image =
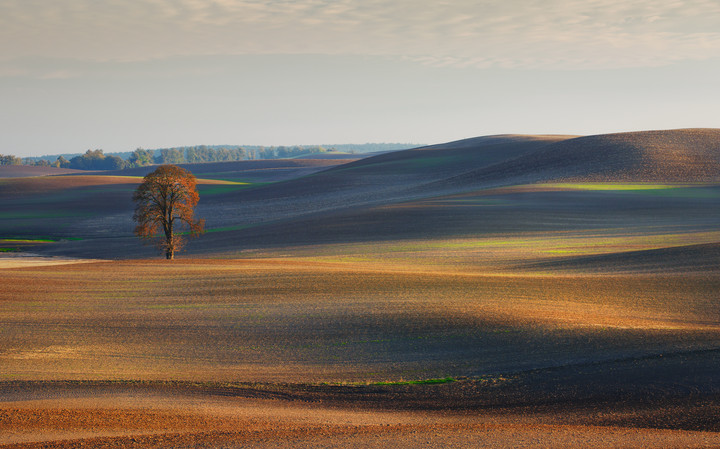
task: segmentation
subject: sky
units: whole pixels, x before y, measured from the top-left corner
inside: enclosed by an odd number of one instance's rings
[[[203,144],[276,145],[393,142],[434,144],[476,136],[498,134],[595,134],[638,130],[720,126],[720,3],[716,0],[441,0],[425,3],[411,0],[0,0],[0,153],[26,157],[101,149],[107,152]]]

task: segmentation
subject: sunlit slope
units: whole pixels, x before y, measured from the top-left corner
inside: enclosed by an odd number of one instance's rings
[[[249,224],[240,230],[203,237],[212,246],[243,249],[273,246],[405,241],[466,239],[471,242],[467,250],[474,254],[473,245],[500,240],[511,242],[522,241],[526,235],[545,235],[550,239],[577,238],[597,242],[594,247],[567,250],[560,246],[543,255],[530,246],[519,252],[543,264],[562,257],[567,260],[556,268],[569,268],[575,259],[586,269],[654,269],[678,271],[691,268],[705,270],[712,268],[707,246],[677,251],[682,257],[656,250],[677,245],[708,244],[718,241],[705,232],[716,230],[720,217],[719,155],[720,151],[720,130],[678,130],[619,134],[572,139],[517,137],[507,136],[475,139],[434,147],[406,151],[371,158],[268,189],[240,194],[263,193],[271,205],[276,199],[269,194],[284,191],[298,208],[294,216]],[[377,181],[373,196],[364,203],[350,187],[355,185],[371,191],[373,180]],[[632,236],[653,235],[657,241],[653,246],[632,246]],[[420,178],[439,178],[455,169],[465,173],[413,187]],[[324,209],[314,207],[321,195],[336,199]],[[618,253],[616,266],[603,258],[586,258],[587,256]],[[310,187],[321,178],[327,186],[319,193]],[[503,252],[491,251],[495,260],[509,261]],[[626,258],[628,251],[654,251]],[[475,154],[475,162],[484,168],[473,168],[469,154]],[[406,189],[386,187],[403,181]],[[463,160],[457,165],[450,155]],[[250,197],[242,205],[253,205]],[[294,198],[292,192],[303,192]]]
[[[231,193],[227,200],[242,202],[248,223],[268,209],[279,212],[263,218],[271,220],[304,214],[359,207],[375,206],[465,192],[491,187],[553,181],[652,182],[705,182],[720,181],[720,130],[673,130],[603,135],[575,138],[568,136],[526,136],[510,135],[482,137],[433,146],[385,154],[357,161],[307,176],[253,190]]]
[[[532,153],[489,167],[480,167],[443,182],[442,187],[466,188],[470,186],[509,185],[562,180],[660,182],[697,182],[720,181],[720,129],[682,129],[677,130],[634,132],[581,137],[554,143]]]
[[[211,199],[212,203],[202,202],[199,210],[209,216],[221,210],[216,219],[208,218],[208,227],[219,229],[237,228],[295,220],[304,220],[309,216],[320,215],[324,217],[338,213],[343,214],[373,206],[391,204],[420,197],[433,196],[435,192],[417,194],[416,189],[426,184],[462,174],[470,168],[487,167],[505,160],[535,151],[549,144],[568,138],[567,136],[519,136],[508,135],[475,138],[434,146],[388,153],[337,166],[311,175],[248,190],[229,192]]]
[[[685,273],[695,271],[716,272],[720,271],[720,242],[703,244],[672,246],[656,249],[634,250],[623,251],[606,254],[573,256],[569,255],[553,259],[549,258],[525,265],[520,268],[543,270],[555,270],[585,272],[659,272],[663,271],[668,272]]]
[[[620,276],[457,273],[450,271],[432,271],[380,263],[369,266],[298,260],[192,260],[120,261],[0,270],[0,314],[4,338],[0,339],[0,364],[4,380],[79,379],[139,379],[299,382],[389,380],[491,375],[501,377],[530,370],[649,357],[661,361],[664,355],[717,348],[720,311],[717,306],[718,276],[637,274]]]
[[[201,185],[197,214],[206,219],[207,234],[187,247],[186,255],[234,257],[264,248],[294,248],[289,254],[301,247],[355,243],[385,244],[400,240],[514,240],[526,235],[545,235],[554,239],[571,232],[574,238],[614,238],[629,235],[686,235],[678,245],[706,244],[717,242],[703,233],[715,230],[720,222],[720,129],[639,132],[574,138],[570,136],[488,136],[375,156],[352,162],[299,160],[277,161],[248,161],[187,166],[199,177],[251,183],[247,184]],[[31,229],[34,235],[76,237],[84,240],[55,246],[52,252],[85,257],[142,257],[154,254],[132,236],[132,185],[92,186],[40,194],[36,178],[16,181],[39,194],[23,196],[6,191],[8,221],[3,222],[5,232]],[[565,254],[557,252],[550,256],[580,257],[666,247],[670,243],[640,248],[620,245]],[[59,217],[68,212],[76,215]]]
[[[196,213],[206,219],[207,233],[201,243],[188,246],[190,253],[211,255],[224,252],[241,250],[249,246],[306,243],[310,242],[343,239],[355,240],[357,235],[336,234],[325,226],[342,226],[343,214],[366,210],[373,205],[392,204],[414,198],[407,192],[426,183],[457,175],[471,167],[486,166],[536,150],[550,143],[562,140],[564,136],[493,136],[465,140],[436,146],[388,153],[348,163],[344,160],[278,160],[182,165],[199,177],[239,181],[248,180],[252,183],[245,187],[230,186],[200,189],[200,201]],[[148,254],[130,234],[132,230],[131,214],[126,206],[104,223],[113,239],[103,242],[107,251],[117,257],[135,257]],[[90,256],[94,242],[79,242],[63,247],[76,255]],[[123,174],[143,175],[149,168],[122,171]],[[93,221],[92,228],[98,229]]]
[[[275,185],[253,193],[253,198],[304,197],[312,195],[329,200],[331,196],[336,196],[338,201],[343,202],[347,205],[374,202],[395,198],[405,195],[405,191],[426,183],[460,175],[471,169],[484,168],[526,154],[532,153],[550,144],[569,138],[569,136],[526,136],[504,135],[473,138],[444,144],[388,153],[348,163],[322,172],[306,178],[296,179],[284,184]]]
[[[719,269],[711,245],[666,252],[658,249],[720,242],[717,225],[720,221],[720,187],[708,187],[700,189],[671,189],[679,196],[662,196],[651,193],[604,191],[568,191],[508,193],[482,192],[471,195],[436,198],[301,217],[291,220],[257,224],[233,231],[208,233],[188,252],[202,255],[208,248],[218,248],[216,254],[250,256],[254,254],[287,255],[295,254],[336,256],[344,260],[398,260],[419,263],[460,265],[463,270],[513,269],[518,266],[543,271],[572,268],[574,258],[578,258],[578,269],[627,270],[635,269],[671,271]],[[626,260],[627,252],[638,252]],[[564,263],[544,265],[562,259]]]

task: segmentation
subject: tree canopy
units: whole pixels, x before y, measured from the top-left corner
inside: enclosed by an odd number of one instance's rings
[[[173,259],[175,252],[180,250],[185,242],[179,231],[187,228],[190,237],[195,237],[204,232],[204,219],[194,219],[194,209],[199,200],[196,184],[196,178],[189,171],[173,165],[161,165],[154,171],[145,176],[142,182],[133,194],[133,200],[136,204],[133,218],[137,223],[135,230],[135,235],[155,245],[164,252],[167,259]]]
[[[0,165],[20,165],[23,163],[22,159],[16,156],[12,155],[6,155],[0,154]]]
[[[330,152],[364,153],[374,151],[390,151],[420,146],[413,144],[371,144],[345,144],[328,147],[316,145],[266,147],[262,146],[241,147],[236,145],[222,146],[211,146],[203,145],[187,147],[179,147],[150,150],[139,148],[132,152],[124,152],[105,154],[102,149],[88,150],[83,154],[76,153],[51,156],[21,158],[13,155],[0,155],[0,165],[14,165],[47,166],[85,170],[120,170],[126,168],[141,167],[156,164],[172,164],[218,162],[263,159],[292,158]]]
[[[128,165],[131,167],[139,167],[151,165],[154,163],[153,156],[153,151],[140,148],[138,148],[128,157]]]
[[[86,170],[120,170],[126,167],[126,163],[121,157],[105,155],[102,149],[96,150],[87,150],[85,154],[74,157],[67,163],[67,168]]]

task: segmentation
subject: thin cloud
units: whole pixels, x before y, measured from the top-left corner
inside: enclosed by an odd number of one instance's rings
[[[59,0],[49,3],[38,0],[4,0],[0,5],[0,52],[7,60],[28,56],[120,60],[145,59],[187,55],[290,54],[346,54],[406,57],[434,65],[526,67],[602,68],[660,65],[682,60],[699,60],[713,58],[720,53],[720,4],[713,0],[660,1],[654,0],[550,0],[500,1],[448,0],[419,5],[416,0],[157,0]]]

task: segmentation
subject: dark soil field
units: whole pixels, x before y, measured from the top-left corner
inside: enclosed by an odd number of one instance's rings
[[[0,447],[664,447],[720,447],[720,130],[682,130],[574,138],[567,136],[493,136],[353,160],[254,161],[188,166],[200,179],[198,215],[207,219],[207,232],[170,263],[132,237],[132,192],[145,171],[0,178]]]
[[[13,165],[9,166],[0,166],[0,178],[29,177],[74,174],[79,174],[88,173],[81,170],[68,169],[64,169],[52,167],[20,166],[22,165]]]

